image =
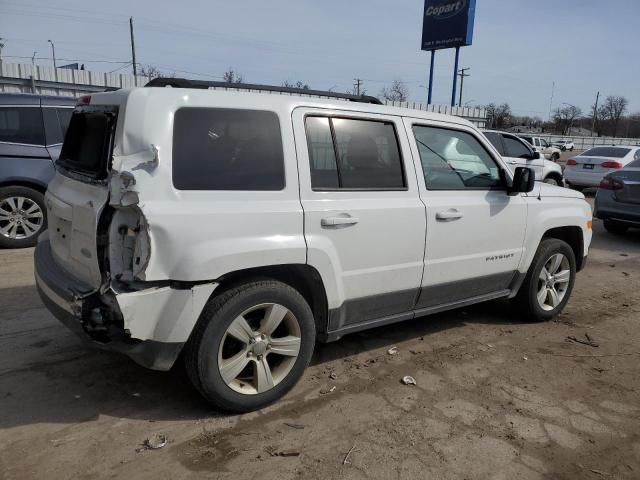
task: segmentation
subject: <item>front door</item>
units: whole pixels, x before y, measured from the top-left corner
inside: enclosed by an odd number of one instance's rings
[[[491,155],[487,140],[470,127],[408,119],[404,121],[410,136],[418,173],[419,188],[427,210],[427,238],[425,250],[425,267],[417,309],[425,311],[471,299],[483,299],[506,295],[514,279],[523,250],[527,213],[525,199],[520,195],[507,195],[502,163]],[[456,151],[463,151],[468,162],[472,151],[476,162],[475,168],[458,169],[451,157],[456,155]],[[453,143],[457,149],[450,148]]]
[[[300,179],[300,193],[304,216],[304,229],[308,252],[308,263],[320,272],[327,290],[330,313],[330,331],[352,328],[372,320],[389,319],[399,315],[410,315],[418,293],[422,275],[425,235],[425,207],[419,197],[415,171],[402,121],[399,117],[298,107],[293,114],[293,120]]]
[[[535,174],[535,179],[539,181],[543,179],[543,168],[544,156],[540,152],[540,158],[536,159],[533,158],[534,151],[521,139],[515,136],[503,134],[503,142],[505,152],[503,156],[507,165],[512,172],[519,166],[526,167],[533,169]]]

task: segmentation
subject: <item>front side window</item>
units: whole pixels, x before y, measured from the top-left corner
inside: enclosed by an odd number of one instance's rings
[[[305,122],[309,152],[312,186],[313,190],[334,189],[373,189],[378,190],[406,188],[401,156],[394,125],[390,122],[328,117],[308,116]]]
[[[515,158],[522,158],[526,159],[531,158],[531,152],[527,146],[521,141],[515,138],[507,136],[504,136],[505,152],[505,156]]]
[[[186,107],[176,111],[174,119],[173,144],[173,184],[179,190],[228,190],[271,191],[282,190],[285,185],[284,156],[280,126],[277,114],[269,111]]]
[[[502,136],[500,133],[496,132],[484,132],[484,134],[498,151],[501,155],[505,155],[505,153],[502,141]]]
[[[39,107],[0,107],[0,141],[5,142],[35,145],[45,145],[45,140],[43,122],[41,111]]]
[[[476,138],[465,132],[443,128],[421,126],[415,125],[413,129],[419,152],[427,189],[432,190],[490,189],[503,187],[503,183],[500,173],[500,168]]]
[[[532,137],[522,136],[521,137],[522,139],[527,142],[532,146],[534,145],[534,141]]]

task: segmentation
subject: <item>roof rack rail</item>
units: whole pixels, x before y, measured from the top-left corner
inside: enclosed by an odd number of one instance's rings
[[[296,95],[311,96],[341,99],[356,102],[382,105],[382,102],[376,97],[365,95],[359,95],[345,94],[328,91],[315,90],[267,85],[239,83],[232,83],[212,81],[193,80],[181,78],[169,78],[160,77],[150,80],[144,87],[164,87],[183,88],[206,89],[227,89],[290,94]]]

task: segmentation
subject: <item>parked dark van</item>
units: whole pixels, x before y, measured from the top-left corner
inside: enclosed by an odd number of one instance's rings
[[[11,248],[21,248],[35,245],[39,233],[45,230],[47,223],[44,196],[47,186],[54,174],[54,162],[58,157],[76,99],[71,97],[46,96],[23,94],[0,93],[0,247]]]

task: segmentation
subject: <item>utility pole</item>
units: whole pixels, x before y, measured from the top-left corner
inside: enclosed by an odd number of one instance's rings
[[[130,18],[130,35],[131,43],[132,57],[132,61],[134,80],[134,85],[137,86],[137,67],[135,51],[134,33],[133,28],[133,20],[131,16]]]
[[[592,122],[591,136],[593,136],[595,132],[595,128],[597,119],[597,113],[599,96],[599,92],[598,90],[594,106]]]
[[[33,53],[32,60],[32,70],[31,81],[32,93],[36,94],[37,92],[35,84],[35,76],[36,70],[35,63],[35,59],[37,52],[38,51],[34,51]]]
[[[553,101],[555,86],[555,81],[553,81],[552,84],[551,96],[550,101],[549,111],[549,115],[548,120],[551,121],[551,114]]]
[[[5,43],[3,38],[1,36],[0,38],[0,66],[2,63],[2,50],[6,44]]]
[[[460,77],[460,84],[459,101],[458,106],[461,107],[462,105],[463,90],[464,78],[470,76],[470,74],[466,74],[465,72],[471,69],[469,67],[460,69],[458,74]]]
[[[357,97],[361,95],[361,87],[363,83],[362,79],[356,78],[354,80],[354,86]]]

